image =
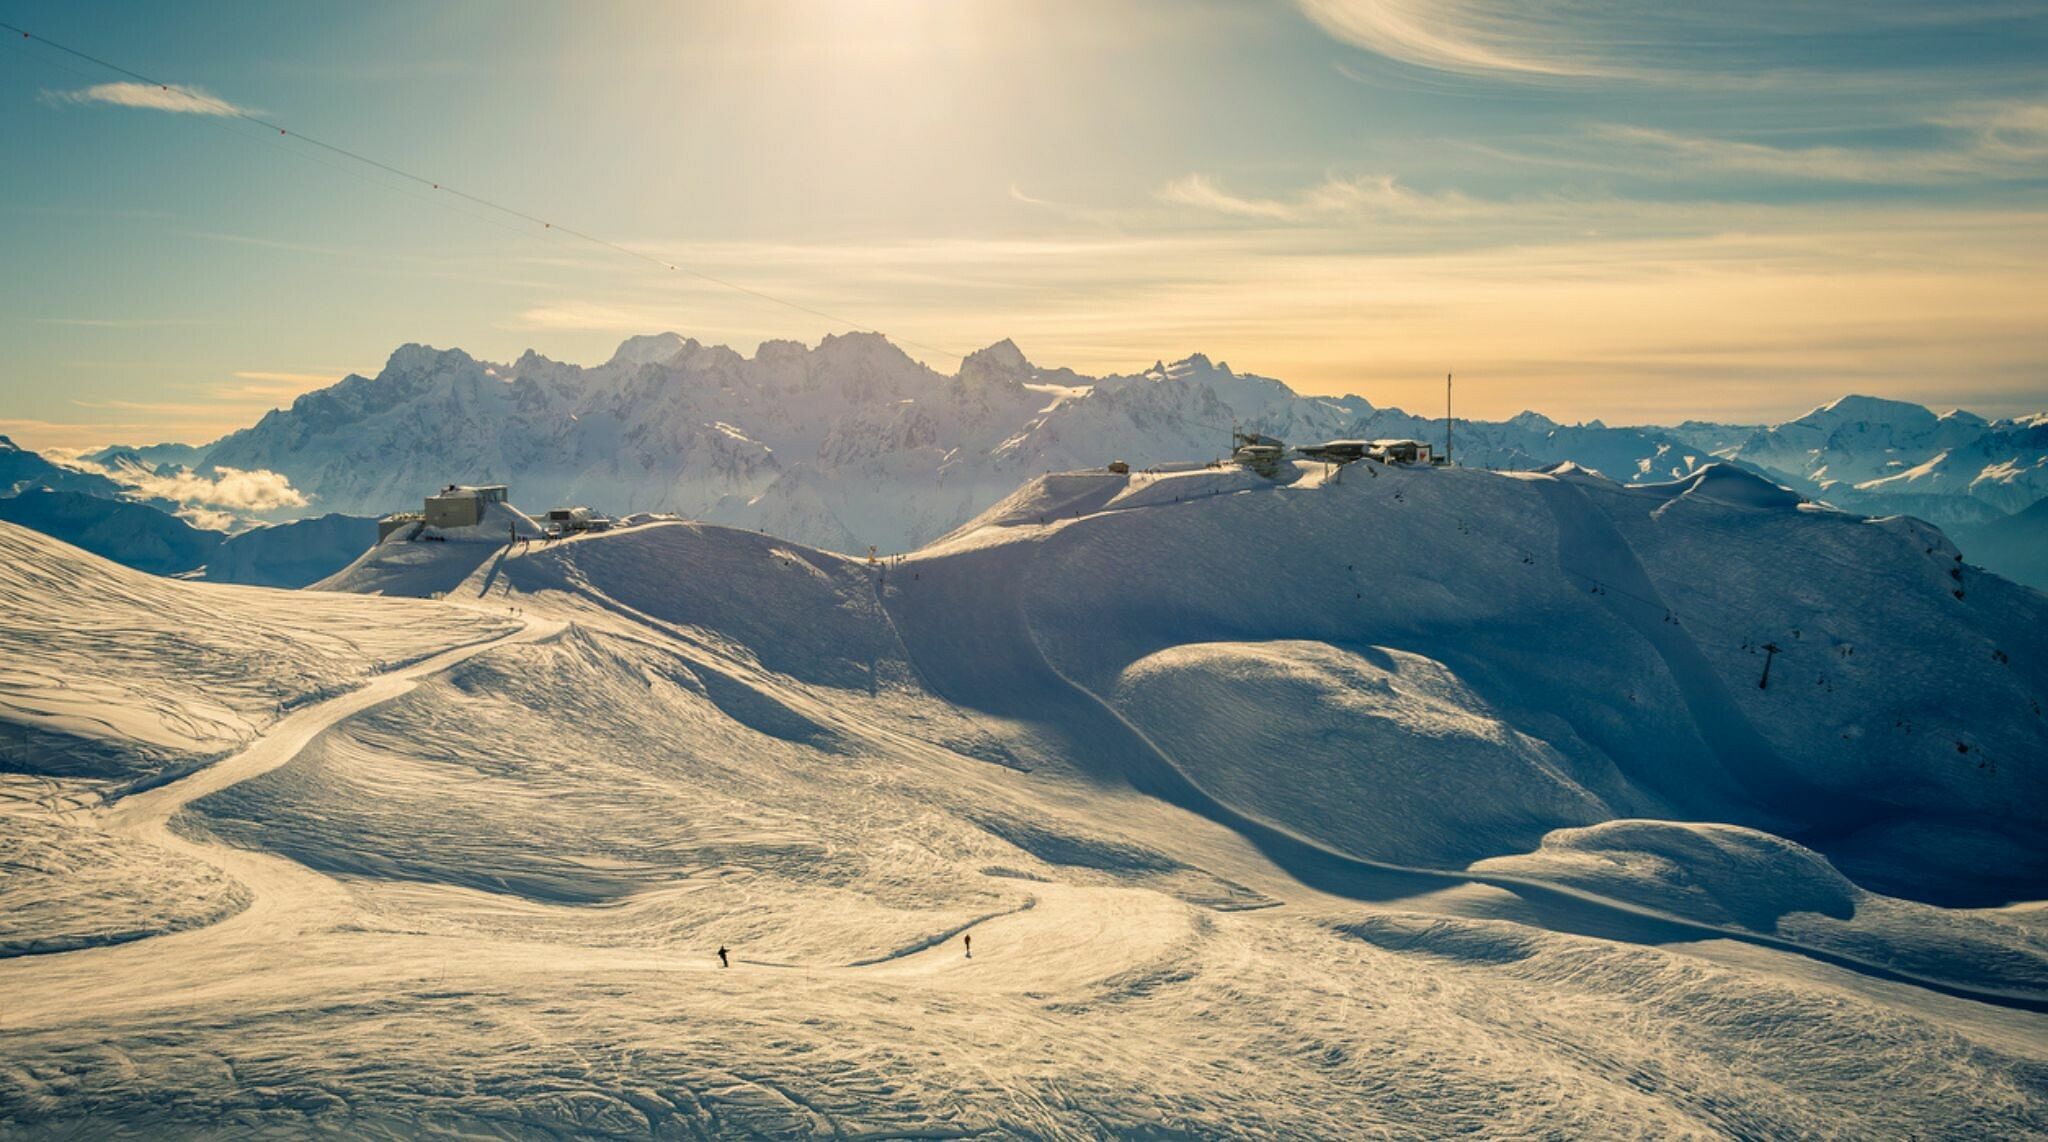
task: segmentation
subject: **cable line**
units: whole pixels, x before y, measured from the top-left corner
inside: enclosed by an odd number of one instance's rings
[[[279,137],[299,140],[339,157],[381,171],[432,191],[456,197],[507,216],[638,260],[668,271],[680,272],[744,295],[855,330],[865,329],[865,324],[638,250],[582,230],[570,227],[376,159],[361,152],[300,132],[223,100],[223,115],[259,126]],[[41,44],[85,62],[166,92],[183,88],[0,20],[0,28],[18,34],[22,40]],[[963,361],[965,354],[897,336],[898,343],[946,358]],[[372,183],[397,192],[395,187],[370,179]],[[482,219],[471,212],[458,210],[467,217]]]

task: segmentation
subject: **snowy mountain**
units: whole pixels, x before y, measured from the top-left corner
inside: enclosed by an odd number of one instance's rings
[[[950,378],[922,366],[875,334],[828,338],[816,348],[770,341],[751,358],[671,334],[631,338],[595,369],[553,362],[530,352],[512,365],[485,364],[457,350],[402,347],[376,378],[352,376],[203,449],[171,444],[99,449],[66,468],[0,441],[0,487],[48,486],[147,504],[230,530],[322,512],[369,516],[417,506],[421,493],[450,481],[507,481],[532,508],[583,502],[605,511],[666,511],[763,531],[842,552],[910,550],[944,535],[1036,475],[1124,460],[1139,467],[1218,456],[1235,424],[1297,442],[1394,436],[1441,440],[1443,421],[1375,407],[1363,397],[1302,397],[1276,379],[1241,373],[1199,354],[1132,374],[1097,378],[1035,365],[1009,340],[970,355]],[[1908,514],[1947,526],[1990,524],[2048,495],[2048,416],[1999,421],[1866,397],[1847,397],[1792,421],[1766,428],[1690,421],[1671,427],[1562,424],[1530,411],[1501,422],[1458,421],[1455,454],[1464,465],[1523,471],[1568,461],[1630,484],[1679,479],[1717,461],[1732,463],[1831,503],[1873,515]],[[1965,546],[1970,560],[2046,589],[2024,547],[1994,540]],[[343,567],[360,549],[293,553],[302,570],[273,581],[292,586]],[[134,565],[166,569],[158,541],[138,534]],[[217,573],[237,581],[272,581],[239,562]],[[109,533],[93,548],[120,560],[125,546]],[[290,533],[273,531],[244,545],[283,544]]]
[[[211,446],[206,464],[282,472],[327,508],[364,512],[401,508],[457,472],[464,480],[509,482],[529,503],[590,502],[602,508],[670,511],[764,530],[839,550],[906,550],[948,532],[1034,475],[1123,459],[1139,466],[1219,455],[1235,423],[1296,440],[1363,435],[1441,435],[1441,422],[1376,408],[1362,398],[1303,398],[1276,380],[1240,373],[1200,355],[1134,375],[1094,378],[1035,366],[1007,340],[970,355],[952,377],[933,372],[874,334],[831,337],[815,348],[771,341],[751,358],[669,334],[628,340],[607,364],[589,370],[528,354],[510,366],[490,365],[462,353],[407,346],[374,378],[351,377]],[[1632,478],[1668,478],[1695,469],[1709,457],[1658,430],[1563,426],[1529,413],[1505,424],[1461,426],[1461,454],[1469,463],[1528,467],[1569,454]]]
[[[1873,514],[1913,514],[1940,524],[1984,522],[2022,510],[2048,494],[2048,418],[2036,417],[1990,421],[1961,409],[1938,415],[1920,405],[1851,395],[1784,424],[1759,429],[1723,454],[1746,461],[1832,503]]]
[[[299,589],[327,577],[351,563],[378,540],[378,528],[374,518],[335,514],[257,527],[226,537],[207,559],[203,575],[207,581]]]
[[[23,491],[38,488],[62,492],[73,492],[105,498],[119,498],[124,491],[119,484],[105,476],[79,471],[59,465],[37,453],[20,447],[5,435],[0,435],[0,497],[13,496]]]
[[[138,570],[166,576],[191,572],[204,566],[220,546],[224,537],[220,532],[198,528],[151,505],[95,494],[34,487],[0,498],[0,520],[27,527]]]
[[[506,366],[412,344],[397,351],[376,378],[350,377],[211,445],[198,467],[281,472],[321,510],[371,514],[412,506],[422,490],[453,480],[509,482],[534,507],[581,501],[608,511],[658,510],[754,528],[840,551],[911,550],[949,531],[1035,475],[1125,460],[1139,467],[1220,455],[1235,424],[1298,443],[1345,437],[1444,437],[1443,419],[1377,408],[1363,397],[1303,397],[1275,379],[1240,373],[1199,354],[1132,374],[1096,378],[1035,365],[1009,340],[971,354],[950,377],[919,364],[877,334],[829,337],[816,347],[770,341],[752,357],[671,334],[630,338],[607,363],[588,369],[529,354]],[[1850,398],[1770,429],[1691,423],[1673,428],[1559,424],[1531,411],[1502,422],[1458,422],[1455,454],[1464,465],[1522,470],[1568,460],[1631,483],[1679,479],[1719,457],[1871,513],[1910,512],[1941,523],[1995,518],[2048,494],[2048,424],[1998,421],[1863,398]]]
[[[410,539],[422,585],[440,560],[462,576],[438,602],[155,580],[0,524],[1,744],[0,833],[0,1130],[28,1134],[235,1132],[532,1136],[1718,1136],[2030,1136],[2048,1122],[2048,946],[2038,902],[2048,869],[2048,598],[1973,569],[1927,524],[1835,512],[1725,464],[1665,484],[1621,485],[1572,467],[1518,474],[1358,464],[1331,478],[1318,466],[1036,477],[930,548],[874,562],[715,523],[655,521],[542,545]]]

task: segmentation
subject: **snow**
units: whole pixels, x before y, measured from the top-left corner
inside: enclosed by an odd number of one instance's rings
[[[0,862],[9,870],[0,892],[0,958],[119,943],[214,924],[248,906],[250,895],[244,886],[210,864],[111,836],[91,822],[90,810],[99,797],[89,785],[11,773],[0,776]]]
[[[250,741],[286,709],[314,700],[453,642],[473,640],[505,625],[503,619],[467,612],[449,613],[408,600],[374,601],[222,586],[210,589],[135,572],[14,525],[0,524],[0,714],[15,737],[8,746],[8,767],[18,772],[137,779],[193,766]]]
[[[225,538],[220,532],[195,527],[150,505],[77,492],[33,488],[0,500],[0,521],[31,528],[125,565],[156,574],[169,575],[194,572],[211,559]]]
[[[262,526],[229,537],[209,556],[203,576],[209,581],[292,588],[303,587],[325,578],[349,565],[378,541],[377,521],[369,518],[334,514],[325,516]]]
[[[1585,785],[1620,787],[1611,766],[1575,779],[1573,762],[1546,743],[1505,724],[1443,664],[1417,654],[1380,647],[1349,651],[1322,642],[1190,643],[1151,654],[1122,671],[1112,700],[1147,736],[1170,751],[1190,779],[1219,799],[1269,821],[1286,821],[1295,832],[1362,856],[1417,864],[1461,866],[1479,855],[1534,847],[1559,822],[1594,822],[1614,816],[1616,810]],[[1303,710],[1297,718],[1258,716],[1270,710]],[[1297,767],[1286,759],[1316,757],[1322,764]]]
[[[1727,825],[1633,820],[1555,831],[1532,853],[1487,860],[1475,868],[1565,884],[1672,913],[1776,935],[1931,978],[1954,977],[1961,966],[1983,974],[1975,982],[2020,993],[2048,994],[2048,929],[2014,922],[1997,911],[1938,908],[1870,893],[1855,885],[1818,854],[1771,834]]]
[[[1300,444],[1339,438],[1443,438],[1443,419],[1376,407],[1360,396],[1301,395],[1278,379],[1237,371],[1197,353],[1135,374],[1092,377],[1035,364],[1007,339],[969,355],[952,377],[937,373],[872,333],[828,338],[815,347],[770,341],[751,357],[671,333],[628,339],[607,363],[586,369],[528,353],[512,365],[487,365],[459,351],[402,346],[376,378],[350,377],[211,445],[195,467],[277,472],[314,497],[314,510],[376,514],[413,505],[419,490],[452,480],[509,482],[530,504],[583,503],[611,513],[653,509],[773,532],[836,550],[913,550],[951,532],[1034,476],[1124,460],[1139,469],[1226,453],[1233,424]],[[1915,514],[1939,523],[1980,521],[2017,510],[2048,493],[2048,431],[2031,421],[1944,415],[1901,402],[1849,397],[1782,426],[1611,427],[1598,421],[1567,426],[1530,412],[1503,422],[1459,421],[1456,457],[1468,466],[1528,470],[1566,459],[1643,484],[1685,478],[1717,457],[1843,507],[1873,514]],[[1861,487],[1947,451],[1957,469],[1940,481]]]
[[[406,526],[395,530],[334,573],[308,585],[316,590],[431,598],[453,591],[478,568],[501,561],[512,539],[529,542],[545,539],[541,526],[508,502],[484,502],[478,524],[459,527]]]
[[[17,529],[5,529],[6,726],[31,726],[68,687],[97,686],[105,756],[155,756],[151,712],[218,707],[227,731],[181,747],[213,763],[126,795],[73,777],[10,775],[5,882],[0,968],[0,1129],[33,1134],[132,1132],[587,1135],[2030,1136],[2048,1126],[2048,956],[2040,897],[2048,784],[2048,598],[1968,568],[1932,526],[1824,510],[1734,467],[1704,467],[1671,484],[1617,485],[1577,467],[1511,475],[1360,464],[1324,480],[1322,467],[1066,473],[1029,480],[939,544],[873,563],[749,529],[664,519],[553,543],[386,541],[330,586],[445,596],[429,601],[149,580]],[[1764,641],[1779,645],[1769,689],[1757,687]]]

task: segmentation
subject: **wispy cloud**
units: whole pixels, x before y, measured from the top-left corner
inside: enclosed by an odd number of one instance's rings
[[[157,85],[134,82],[118,82],[94,85],[86,88],[62,91],[44,91],[44,97],[52,103],[83,104],[99,104],[176,113],[221,117],[232,117],[251,113],[250,109],[241,107],[201,89],[182,85]]]
[[[285,384],[325,385],[340,379],[340,374],[329,374],[294,372],[254,371],[237,371],[232,375],[243,380],[274,382]]]
[[[204,473],[182,468],[166,474],[129,463],[95,464],[73,454],[64,461],[72,467],[102,474],[145,497],[172,501],[202,515],[220,511],[260,514],[281,509],[303,507],[309,502],[306,496],[292,486],[286,475],[268,470],[245,470],[221,466]]]
[[[750,272],[750,283],[856,317],[882,313],[886,332],[963,350],[1009,336],[1030,347],[1034,359],[1091,373],[1128,370],[1198,349],[1315,392],[1362,392],[1378,403],[1421,404],[1439,398],[1443,362],[1456,362],[1476,415],[1507,415],[1529,406],[1563,417],[1769,416],[1796,413],[1850,389],[1939,403],[1955,375],[1982,378],[1988,413],[2040,404],[2038,307],[2031,299],[2037,257],[2048,256],[2048,221],[2041,213],[1815,204],[1790,205],[1535,198],[1460,201],[1458,214],[1384,217],[1368,213],[1312,215],[1301,225],[1243,216],[1244,225],[1194,227],[1152,211],[1090,241],[1065,235],[1040,241],[927,240],[897,244],[717,244],[673,251],[720,273]],[[528,309],[520,329],[548,325],[602,359],[614,334],[673,329],[746,348],[751,337],[793,335],[789,323],[745,300],[709,292],[665,307],[625,288],[557,297]],[[1272,200],[1304,211],[1320,183]]]
[[[145,402],[116,399],[93,400],[75,399],[69,402],[73,407],[97,411],[112,411],[179,414],[204,411],[210,406],[177,402]]]
[[[1044,199],[1031,195],[1013,183],[1008,189],[1008,195],[1014,201],[1033,206],[1050,206],[1057,205]]]
[[[534,331],[644,332],[648,330],[667,328],[674,320],[675,314],[663,315],[659,310],[636,306],[616,305],[571,300],[545,303],[529,306],[507,325],[510,329]]]
[[[172,500],[183,504],[259,514],[285,508],[304,507],[308,501],[283,474],[266,470],[247,471],[220,466],[209,476],[185,470],[172,476],[136,473],[123,479],[144,494]]]
[[[1303,13],[1332,37],[1390,59],[1437,71],[1525,80],[1674,80],[1719,82],[1734,74],[1749,82],[1760,72],[1814,72],[1860,65],[1858,54],[1879,39],[1904,44],[1947,27],[1987,25],[2026,14],[2023,4],[1996,2],[1931,6],[1922,0],[1870,0],[1843,6],[1775,0],[1726,0],[1713,4],[1658,3],[1653,0],[1296,0]]]
[[[224,401],[246,401],[275,402],[293,399],[309,391],[330,385],[341,379],[343,372],[323,373],[288,372],[250,370],[234,372],[237,383],[214,386],[209,390],[213,396]]]
[[[103,441],[106,432],[148,429],[153,426],[145,422],[95,422],[89,423],[52,421],[43,419],[0,417],[0,435],[29,435],[39,438],[53,438],[91,442]],[[41,445],[44,452],[55,446]]]
[[[1296,214],[1290,205],[1276,200],[1240,197],[1225,190],[1200,173],[1192,173],[1168,183],[1158,189],[1155,196],[1164,202],[1232,216],[1278,220],[1290,220]]]
[[[173,513],[193,526],[202,530],[223,531],[231,531],[239,520],[232,512],[187,505]]]
[[[1160,186],[1154,196],[1162,203],[1233,217],[1291,223],[1340,219],[1367,215],[1438,216],[1469,211],[1476,205],[1459,194],[1426,195],[1400,184],[1393,176],[1379,175],[1346,178],[1333,175],[1287,198],[1251,198],[1231,193],[1203,173],[1192,173]]]
[[[30,319],[37,324],[74,327],[107,328],[151,328],[219,324],[215,321],[184,318],[86,318],[64,317],[38,317]]]
[[[1445,71],[1533,76],[1588,76],[1610,74],[1614,69],[1587,53],[1562,51],[1545,36],[1534,35],[1535,29],[1555,21],[1540,19],[1541,6],[1532,2],[1518,15],[1514,5],[1428,0],[1299,0],[1304,13],[1333,37],[1388,58]]]
[[[1964,179],[2041,177],[2048,174],[2048,104],[2020,103],[1967,107],[1926,122],[1944,133],[1935,145],[1881,148],[1834,145],[1783,147],[1743,140],[1683,134],[1659,129],[1615,124],[1596,125],[1591,132],[1602,141],[1657,150],[1692,167],[1798,179],[1889,184],[1928,183]]]

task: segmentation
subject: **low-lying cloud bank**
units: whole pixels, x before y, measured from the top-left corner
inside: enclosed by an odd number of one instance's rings
[[[308,502],[304,494],[293,488],[284,474],[268,470],[244,470],[220,466],[209,475],[185,469],[169,475],[133,470],[127,473],[109,473],[146,495],[174,500],[180,503],[260,514],[284,508],[304,507]]]
[[[71,467],[108,476],[139,497],[174,502],[182,507],[176,514],[197,526],[223,530],[232,527],[237,516],[259,516],[280,510],[302,508],[309,504],[308,496],[293,487],[285,474],[265,469],[246,470],[221,465],[206,472],[166,466],[154,470],[130,460],[99,463],[74,455],[63,460]]]

